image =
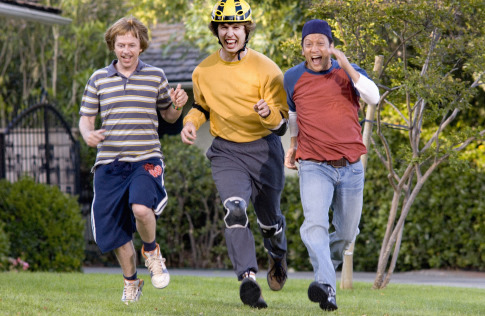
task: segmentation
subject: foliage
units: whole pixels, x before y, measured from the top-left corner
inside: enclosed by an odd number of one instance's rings
[[[0,220],[0,271],[3,271],[8,269],[9,262],[8,261],[8,257],[10,250],[10,243],[7,232],[5,230],[5,224],[4,222]],[[1,188],[1,183],[0,186]]]
[[[174,23],[178,23],[183,20],[186,12],[191,1],[181,0],[164,1],[150,0],[142,0],[140,1],[125,1],[130,14],[138,18],[147,25],[153,25],[159,22]]]
[[[326,18],[333,27],[337,47],[346,53],[350,61],[359,64],[380,84],[382,93],[387,87],[395,88],[380,108],[382,123],[406,126],[415,121],[404,118],[407,110],[415,108],[421,99],[426,101],[419,145],[430,143],[429,147],[416,156],[409,147],[408,131],[389,129],[383,132],[397,158],[393,160],[397,172],[401,172],[408,163],[420,163],[448,152],[466,138],[476,136],[479,127],[485,124],[485,91],[470,88],[484,70],[483,1],[391,1],[376,0],[316,1],[313,10],[308,10],[310,1],[299,0],[269,1],[251,0],[250,4],[258,26],[249,46],[270,56],[283,70],[301,61],[300,31],[305,20],[312,18]],[[79,104],[84,86],[93,71],[108,64],[113,59],[104,44],[103,35],[107,27],[121,17],[132,14],[148,24],[159,22],[183,22],[187,27],[186,39],[201,48],[212,52],[220,46],[207,28],[214,0],[168,1],[144,0],[139,1],[41,0],[42,4],[58,6],[63,10],[63,16],[73,19],[71,25],[55,27],[6,18],[0,27],[0,104],[0,126],[5,126],[14,115],[45,96],[55,103],[73,126],[77,125]],[[167,156],[167,188],[171,199],[159,222],[159,236],[171,238],[165,249],[170,255],[169,262],[183,267],[196,257],[204,266],[211,255],[216,266],[229,266],[224,243],[220,238],[222,206],[209,180],[193,178],[198,174],[211,179],[205,159],[187,147],[179,148],[173,144],[181,142],[176,140],[166,145],[168,154],[172,145],[176,152]],[[375,269],[375,256],[379,253],[378,244],[385,234],[386,213],[391,207],[391,195],[383,172],[368,170],[366,189],[366,207],[357,247],[364,247],[366,255],[356,260],[356,266],[371,270]],[[422,262],[421,257],[429,253],[416,245],[430,245],[429,241],[417,239],[421,234],[409,226],[405,231],[398,269],[403,270],[420,266],[465,267],[479,269],[469,255],[453,257],[450,252],[440,251],[431,256],[433,262]],[[282,199],[282,209],[286,217],[290,254],[288,260],[293,267],[309,268],[307,254],[299,236],[299,226],[303,219],[297,188],[297,179],[288,179]],[[432,176],[416,200],[421,215],[433,223],[439,222],[439,218],[431,220],[428,215],[434,213],[427,203],[442,201],[457,203],[446,199],[454,183],[471,183],[457,181],[445,186],[435,182]],[[462,153],[451,155],[450,165],[466,169],[463,159],[473,162],[481,171],[485,166],[484,144],[482,140],[467,147]],[[456,120],[441,132],[439,141],[429,142],[443,118],[455,109],[459,110]],[[266,266],[266,258],[257,225],[253,225],[260,265]],[[382,73],[371,73],[375,55],[384,55],[385,62]],[[186,196],[180,196],[179,185],[195,191],[195,196],[207,194],[201,202]],[[484,207],[472,205],[469,217],[461,218],[465,226]],[[199,245],[211,239],[215,240],[210,254],[203,254]],[[84,164],[92,165],[94,150],[85,148]],[[215,216],[218,225],[210,226],[206,216],[196,212],[201,210]],[[201,221],[202,232],[190,230],[189,220]],[[415,219],[412,211],[407,220],[417,227],[422,227],[419,217]],[[480,238],[474,235],[464,244],[476,247]],[[450,179],[456,179],[462,172],[447,169]],[[193,167],[183,162],[188,159],[194,159],[194,176],[187,174]],[[432,34],[440,34],[440,41],[432,45]],[[447,214],[446,219],[458,226],[456,217]],[[173,226],[181,229],[176,237],[171,236]],[[463,199],[476,199],[459,190]],[[183,256],[177,256],[175,249],[180,249],[185,248]],[[384,147],[376,142],[377,151],[382,154]],[[250,209],[251,222],[255,223],[254,214]],[[458,242],[454,249],[465,250]],[[441,189],[428,192],[432,185]],[[178,156],[178,151],[185,152],[188,156]],[[200,184],[202,188],[194,189],[194,183]],[[431,230],[436,238],[442,236]],[[446,205],[432,204],[445,209]],[[0,197],[7,196],[1,189]],[[443,197],[431,198],[441,193]],[[442,244],[446,245],[444,233]],[[171,160],[172,155],[180,160]]]
[[[79,271],[84,257],[84,241],[83,237],[84,225],[76,198],[62,193],[57,187],[40,184],[36,184],[31,178],[23,178],[12,185],[5,180],[0,181],[2,189],[0,193],[0,221],[5,222],[5,229],[10,241],[10,250],[9,257],[20,258],[28,262],[32,271]]]
[[[477,251],[483,252],[485,246],[483,220],[485,207],[482,201],[476,197],[483,189],[485,174],[471,170],[457,174],[451,165],[442,167],[432,176],[413,206],[417,211],[410,212],[406,232],[398,262],[398,271],[433,268],[438,269],[461,269],[485,271],[483,255],[477,256]],[[212,179],[209,162],[197,147],[184,145],[176,135],[162,138],[166,166],[165,175],[165,184],[169,198],[168,204],[157,222],[157,241],[160,245],[168,267],[188,268],[233,269],[228,257],[224,236],[223,207]],[[367,170],[364,197],[364,208],[355,248],[354,267],[355,271],[375,271],[382,239],[384,235],[392,194],[388,187],[385,168],[380,167],[377,156],[371,153]],[[299,192],[299,181],[297,176],[287,176],[281,199],[281,209],[286,218],[286,232],[288,244],[288,266],[297,271],[312,271],[306,247],[301,240],[299,229],[304,219]],[[258,264],[263,269],[267,269],[268,260],[252,205],[247,210],[255,240]],[[110,265],[118,265],[115,258],[104,255],[97,258]],[[139,237],[135,233],[135,243],[138,250],[142,247]]]
[[[0,30],[0,59],[3,63],[0,67],[0,125],[5,127],[10,117],[8,114],[14,112],[18,113],[27,107],[21,105],[30,101],[40,99],[43,91],[38,83],[42,82],[43,86],[46,87],[47,81],[45,60],[49,54],[47,51],[47,39],[49,36],[49,31],[47,27],[43,26],[37,26],[37,34],[32,33],[33,27],[21,19],[9,19],[9,23],[1,23]]]
[[[79,105],[84,87],[90,75],[96,70],[109,64],[113,57],[104,44],[104,33],[109,26],[123,16],[133,15],[149,26],[161,22],[173,23],[178,22],[184,23],[187,29],[186,40],[207,51],[213,51],[219,47],[216,40],[207,28],[212,8],[216,1],[205,0],[173,1],[142,0],[137,2],[129,1],[108,0],[102,2],[91,0],[65,0],[53,1],[41,0],[41,4],[58,6],[63,12],[63,16],[72,19],[72,24],[63,26],[49,26],[36,23],[30,23],[20,19],[2,18],[8,21],[0,26],[0,59],[4,61],[0,68],[0,126],[6,126],[9,120],[33,103],[47,98],[50,103],[58,104],[60,110],[73,126],[77,125]],[[307,0],[264,1],[260,0],[252,0],[251,4],[254,18],[259,26],[250,46],[268,55],[279,64],[283,64],[287,57],[284,51],[279,51],[279,44],[299,28],[309,4]]]
[[[10,266],[8,270],[18,272],[23,271],[27,271],[29,268],[29,264],[25,261],[23,260],[19,257],[15,258],[17,259],[12,258],[8,258],[8,262]]]
[[[402,256],[400,261],[401,269],[411,270],[428,268],[437,269],[450,267],[467,270],[478,270],[485,271],[485,226],[485,200],[480,197],[485,189],[485,173],[480,173],[470,169],[457,174],[451,166],[443,166],[429,181],[423,191],[420,199],[416,201],[413,207],[416,211],[408,218],[409,229],[403,239],[401,248]],[[427,212],[421,212],[424,208]]]
[[[402,271],[428,269],[477,270],[484,271],[485,228],[482,224],[485,220],[485,207],[484,200],[479,198],[484,189],[485,181],[485,173],[470,169],[458,173],[450,164],[443,164],[430,178],[417,198],[407,218],[407,223],[397,264],[397,270]],[[360,227],[360,233],[357,237],[354,254],[354,269],[358,271],[375,271],[377,264],[381,241],[384,236],[388,213],[391,203],[392,191],[388,189],[388,183],[386,179],[386,170],[380,167],[378,159],[375,155],[371,155],[366,173],[366,182],[364,196],[364,207]]]

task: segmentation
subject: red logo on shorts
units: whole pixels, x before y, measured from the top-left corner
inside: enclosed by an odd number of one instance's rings
[[[156,178],[162,174],[162,169],[160,165],[154,166],[153,164],[149,163],[148,163],[144,165],[145,170],[149,172],[152,176]]]

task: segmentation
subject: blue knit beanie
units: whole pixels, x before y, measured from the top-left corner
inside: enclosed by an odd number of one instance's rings
[[[314,20],[307,21],[304,25],[302,31],[302,44],[303,46],[303,41],[306,36],[310,34],[316,34],[314,33],[322,34],[327,36],[330,42],[333,42],[332,34],[331,29],[329,25],[326,21],[317,19],[312,19]]]

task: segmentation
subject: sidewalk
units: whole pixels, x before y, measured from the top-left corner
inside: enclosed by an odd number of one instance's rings
[[[406,284],[429,285],[459,287],[480,288],[485,290],[485,272],[448,271],[438,270],[422,270],[417,271],[394,273],[389,284]],[[230,270],[208,270],[186,269],[169,269],[170,275],[184,275],[202,277],[231,277],[235,278],[235,274]],[[121,268],[91,267],[83,267],[83,273],[105,273],[122,274]],[[376,273],[372,272],[353,272],[353,282],[366,282],[373,283]],[[313,280],[313,272],[290,272],[288,274],[288,279],[304,279]],[[145,268],[138,268],[138,273],[143,274],[149,274]],[[259,271],[258,274],[260,277],[266,275],[266,271]],[[337,271],[337,280],[340,281],[341,275]]]

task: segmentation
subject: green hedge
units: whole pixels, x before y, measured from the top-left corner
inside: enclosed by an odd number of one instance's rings
[[[401,271],[431,268],[485,270],[485,203],[481,195],[485,188],[485,174],[471,170],[458,172],[445,164],[433,174],[420,193],[407,218],[401,249],[396,269]],[[168,205],[157,222],[157,238],[169,267],[217,268],[233,269],[227,254],[224,236],[224,210],[212,179],[209,162],[198,147],[184,145],[177,136],[164,136],[161,141],[166,163],[165,183],[169,197]],[[354,270],[359,271],[375,271],[383,236],[385,231],[392,195],[384,167],[371,153],[366,173],[363,213],[354,253]],[[312,269],[305,246],[301,240],[299,230],[304,218],[300,200],[298,177],[292,176],[286,178],[286,183],[281,199],[281,207],[287,221],[288,257],[289,267],[299,271],[308,271]],[[264,270],[267,266],[267,256],[251,205],[248,212],[256,243],[258,262]],[[135,242],[138,250],[141,246],[139,237],[136,233]]]
[[[423,188],[412,207],[409,213],[405,224],[401,248],[396,268],[397,271],[404,271],[424,269],[464,269],[485,271],[485,200],[482,195],[485,190],[485,173],[476,171],[472,168],[459,171],[445,164],[435,171]],[[354,269],[361,271],[375,271],[382,240],[386,229],[388,214],[392,197],[392,191],[387,181],[386,174],[379,162],[375,160],[370,160],[366,175],[363,216],[361,222],[361,232],[357,239],[354,255]]]
[[[30,178],[23,178],[17,182],[12,184],[4,180],[0,181],[0,221],[5,223],[4,229],[10,242],[8,256],[12,258],[21,258],[28,263],[30,271],[80,271],[84,257],[84,224],[76,198],[63,193],[56,187],[36,183]],[[0,245],[4,239],[0,238]]]
[[[485,270],[485,203],[480,193],[485,191],[485,174],[468,170],[460,173],[448,166],[444,165],[431,176],[418,197],[407,218],[401,249],[396,269],[401,271],[432,268]],[[224,211],[211,178],[209,163],[200,149],[182,144],[178,136],[164,137],[162,147],[166,156],[167,168],[165,181],[170,198],[169,204],[159,223],[159,239],[168,240],[167,250],[170,255],[175,254],[179,257],[171,261],[178,266],[194,267],[232,268],[227,256],[223,234],[224,225],[223,221]],[[355,271],[375,271],[383,236],[387,225],[387,218],[393,192],[389,185],[385,170],[379,161],[371,154],[366,174],[363,213],[355,248],[354,267]],[[298,178],[291,176],[286,178],[286,184],[281,199],[281,207],[287,221],[287,233],[289,253],[288,258],[289,266],[296,270],[311,270],[307,251],[301,240],[299,230],[304,218],[300,200]],[[252,206],[248,211],[256,243],[258,260],[262,268],[267,268],[267,258]],[[201,264],[193,262],[199,257],[195,253],[203,253],[204,242],[210,234],[217,236],[216,241],[220,244],[210,249]],[[212,226],[207,225],[211,218],[205,215],[208,208],[213,208]],[[190,240],[202,240],[195,242],[201,249],[190,249]],[[175,244],[173,236],[181,240]],[[196,235],[196,239],[191,239],[190,234]]]
[[[10,244],[9,240],[8,235],[5,230],[5,223],[1,221],[0,222],[0,271],[4,271],[9,269],[8,261],[10,250]]]

